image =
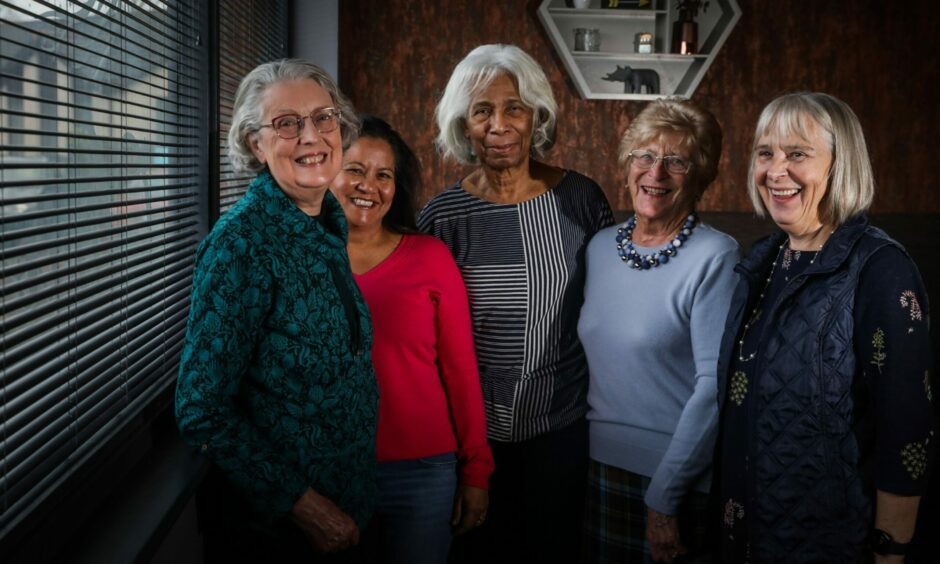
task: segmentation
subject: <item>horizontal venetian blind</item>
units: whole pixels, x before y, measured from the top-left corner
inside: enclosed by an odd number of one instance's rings
[[[222,214],[233,205],[245,192],[254,175],[235,172],[227,156],[228,146],[227,138],[231,121],[236,91],[243,77],[260,63],[287,57],[288,34],[289,30],[288,7],[286,1],[228,0],[219,5],[219,116],[220,172],[219,209]]]
[[[0,221],[0,252],[2,256],[0,298],[0,458],[0,537],[48,495],[175,379],[186,322],[192,266],[200,224],[200,193],[205,191],[206,144],[204,140],[205,70],[198,34],[204,3],[194,0],[0,1]]]

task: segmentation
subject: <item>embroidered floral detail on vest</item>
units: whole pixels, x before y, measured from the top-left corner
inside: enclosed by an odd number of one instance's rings
[[[871,362],[870,363],[878,367],[880,373],[885,361],[887,357],[886,353],[884,352],[885,346],[885,334],[882,329],[878,328],[873,335],[872,344],[874,349]]]
[[[911,321],[922,321],[922,313],[920,305],[914,292],[909,290],[902,293],[899,300],[902,308],[910,308]]]
[[[741,371],[736,371],[731,378],[729,395],[731,400],[738,406],[741,406],[746,395],[747,391],[747,375]]]

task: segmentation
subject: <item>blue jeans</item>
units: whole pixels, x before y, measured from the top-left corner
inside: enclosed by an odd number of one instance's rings
[[[377,480],[378,486],[378,504],[370,526],[378,544],[378,550],[382,564],[442,564],[446,562],[452,536],[450,524],[457,484],[457,460],[454,452],[411,460],[384,462],[378,464]]]

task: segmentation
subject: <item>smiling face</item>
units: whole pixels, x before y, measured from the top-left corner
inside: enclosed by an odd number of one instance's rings
[[[360,137],[346,152],[342,169],[334,181],[331,190],[342,205],[350,228],[380,227],[383,219],[391,207],[395,194],[395,160],[393,150],[389,143],[382,139],[371,137]]]
[[[627,182],[635,213],[639,219],[669,225],[683,220],[693,209],[698,193],[692,183],[690,174],[676,174],[667,171],[662,160],[658,160],[651,168],[643,170],[630,159],[627,171]],[[689,154],[681,148],[682,137],[677,134],[663,134],[658,138],[637,146],[632,149],[651,152],[659,156],[674,155],[689,161]]]
[[[499,74],[484,88],[472,97],[466,124],[465,134],[470,140],[474,153],[484,166],[498,170],[527,166],[533,131],[533,111],[521,101],[516,83],[508,74]]]
[[[791,236],[799,237],[817,232],[824,226],[820,216],[820,205],[827,191],[830,168],[833,162],[829,134],[811,120],[806,129],[806,139],[794,133],[787,135],[764,134],[756,143],[753,168],[754,180],[763,203],[775,223]]]
[[[296,203],[303,208],[312,203],[318,207],[329,184],[340,170],[342,163],[342,145],[340,128],[324,134],[317,132],[309,117],[313,112],[333,106],[332,98],[326,90],[312,79],[286,80],[272,84],[265,92],[262,103],[262,123],[266,125],[271,123],[274,118],[290,114],[305,117],[304,126],[296,139],[280,139],[272,127],[265,127],[248,137],[249,145],[259,162],[266,165],[279,186]]]

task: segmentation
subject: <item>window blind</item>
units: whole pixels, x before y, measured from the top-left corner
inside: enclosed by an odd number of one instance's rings
[[[0,539],[161,392],[174,383],[187,316],[193,258],[205,212],[199,204],[206,189],[206,59],[199,31],[206,4],[197,0],[53,1],[0,0],[0,340]]]
[[[227,156],[228,144],[227,140],[237,88],[243,77],[260,63],[287,57],[288,53],[289,23],[287,2],[272,2],[256,0],[228,0],[219,4],[219,121],[220,169],[219,209],[221,214],[231,207],[245,192],[255,174],[235,173]]]

